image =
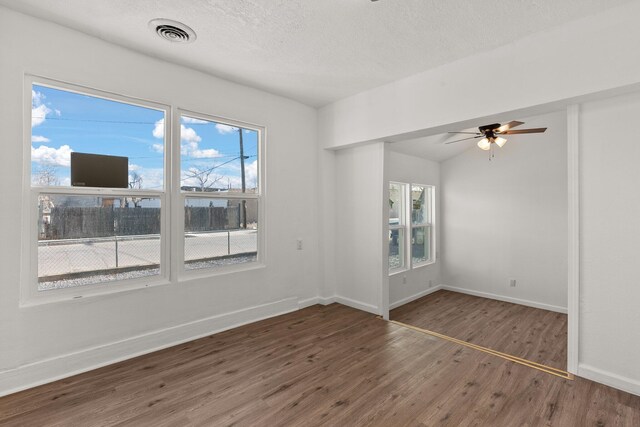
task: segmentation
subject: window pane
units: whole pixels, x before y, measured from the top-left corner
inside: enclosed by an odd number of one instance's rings
[[[223,266],[242,263],[253,262],[257,261],[258,209],[258,201],[254,199],[243,200],[214,198],[191,198],[187,197],[185,201],[185,231],[184,248],[185,266],[186,270]]]
[[[412,224],[419,224],[430,223],[429,202],[429,188],[427,187],[414,185],[411,192],[412,202],[411,208],[412,210]]]
[[[32,185],[71,187],[71,152],[127,157],[127,180],[129,188],[162,190],[164,171],[164,112],[153,109],[34,84],[32,88],[31,147],[31,175]]]
[[[404,246],[405,248],[404,239],[404,229],[397,229],[395,230],[389,230],[389,270],[394,270],[399,269],[405,266]]]
[[[183,191],[203,191],[208,192],[225,191],[256,193],[258,186],[258,132],[254,130],[241,128],[186,116],[181,116],[181,187]]]
[[[159,275],[160,255],[160,235],[161,215],[160,198],[114,197],[41,194],[38,199],[38,287],[40,291],[94,284],[154,275]]]
[[[389,188],[389,225],[400,225],[404,224],[404,205],[403,201],[404,197],[404,192],[405,184],[394,183],[390,183]]]
[[[431,244],[431,231],[430,227],[416,227],[412,229],[411,243],[412,253],[411,252],[413,265],[425,262],[430,260],[431,256],[430,252]]]

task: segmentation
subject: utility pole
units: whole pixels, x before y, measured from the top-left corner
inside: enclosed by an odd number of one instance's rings
[[[245,158],[244,154],[243,141],[242,128],[238,127],[239,141],[240,152],[241,170],[241,181],[242,193],[246,193],[245,170]],[[241,204],[241,212],[242,228],[245,229],[247,228],[246,207],[246,201],[242,199]]]

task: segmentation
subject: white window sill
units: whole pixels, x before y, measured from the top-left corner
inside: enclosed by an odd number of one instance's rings
[[[436,264],[436,263],[435,259],[434,261],[422,262],[424,263],[417,264],[412,266],[412,269],[416,269],[424,267],[431,266]]]
[[[207,268],[183,271],[178,277],[178,283],[199,279],[214,277],[231,274],[252,271],[266,268],[266,264],[259,261],[249,263],[239,264],[225,267],[213,268]]]
[[[168,279],[161,277],[154,277],[139,280],[121,281],[114,281],[103,284],[87,285],[71,288],[55,290],[39,291],[26,297],[20,304],[21,308],[33,307],[46,304],[74,301],[82,301],[98,297],[102,297],[119,293],[124,293],[149,288],[172,284]]]
[[[389,272],[389,275],[390,277],[398,274],[405,273],[410,270],[408,269],[410,268],[406,268],[405,266],[405,268],[394,270]]]

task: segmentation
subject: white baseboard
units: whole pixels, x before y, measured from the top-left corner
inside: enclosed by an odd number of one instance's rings
[[[300,309],[312,306],[318,304],[323,305],[327,305],[331,304],[335,302],[335,297],[321,297],[317,296],[319,297],[314,297],[298,301],[298,308]]]
[[[402,299],[390,304],[389,309],[391,310],[413,301],[435,292],[443,288],[441,285],[437,285],[437,286],[427,289],[418,293]]]
[[[298,308],[301,309],[309,307],[315,305],[320,304],[320,298],[318,297],[314,297],[310,298],[301,300],[298,300]]]
[[[323,305],[327,305],[331,304],[336,303],[336,299],[335,296],[331,296],[333,297],[319,297],[319,304]]]
[[[567,314],[567,308],[543,303],[500,295],[456,287],[445,285],[440,285],[441,289],[487,298],[507,302],[528,306],[560,313]]]
[[[48,359],[27,364],[8,370],[0,371],[0,396],[6,395],[112,364],[230,329],[261,320],[298,310],[298,298],[289,298],[278,301],[218,315],[148,333]]]
[[[377,315],[381,313],[378,307],[367,303],[365,303],[345,297],[336,295],[332,298],[336,302],[353,308],[371,313]]]
[[[621,390],[640,396],[640,381],[638,381],[628,378],[584,364],[579,364],[578,369],[578,376]]]

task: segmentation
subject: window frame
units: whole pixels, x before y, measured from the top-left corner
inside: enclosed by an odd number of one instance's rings
[[[388,268],[388,275],[391,276],[411,270],[430,265],[435,264],[437,260],[436,245],[436,216],[435,195],[436,189],[434,185],[430,185],[413,183],[405,183],[397,181],[388,181],[388,190],[393,184],[402,186],[403,190],[401,190],[403,211],[400,216],[402,221],[397,225],[386,224],[389,234],[393,230],[403,230],[404,238],[404,252],[403,267],[394,269]],[[413,262],[412,244],[413,228],[427,228],[430,235],[429,244],[429,259],[416,263]],[[413,206],[412,187],[423,187],[428,191],[424,201],[427,202],[427,221],[419,224],[413,224],[412,217]]]
[[[403,241],[403,252],[402,267],[396,268],[388,268],[389,275],[394,275],[400,273],[405,272],[411,268],[407,258],[407,254],[410,254],[410,247],[408,246],[409,240],[407,234],[407,226],[410,221],[410,213],[407,212],[408,200],[408,195],[409,184],[395,181],[389,181],[388,188],[390,189],[391,185],[399,185],[401,188],[400,195],[401,193],[401,203],[402,211],[399,216],[399,224],[395,225],[387,224],[389,233],[390,233],[394,230],[402,230],[404,236]]]
[[[22,204],[22,221],[20,229],[22,233],[19,307],[26,307],[56,302],[74,300],[171,284],[177,284],[182,280],[215,276],[265,267],[266,252],[265,247],[266,214],[265,207],[265,151],[266,127],[179,108],[174,104],[167,104],[97,89],[80,84],[73,84],[58,80],[25,73],[22,117],[23,123]],[[32,129],[31,122],[32,90],[34,85],[42,86],[160,111],[164,113],[164,131],[163,185],[161,189],[126,189],[83,187],[44,186],[33,185],[31,163]],[[258,212],[257,261],[221,267],[184,271],[184,207],[185,195],[180,189],[180,121],[182,115],[209,120],[258,132],[258,188],[256,194],[240,193],[223,195],[227,199],[258,199]],[[151,197],[160,199],[161,212],[160,231],[160,271],[158,275],[129,279],[120,279],[106,282],[45,291],[38,291],[38,196],[42,194],[71,195],[86,195],[108,197]],[[198,193],[186,193],[187,197],[199,197]]]
[[[409,194],[410,198],[408,205],[413,211],[413,195],[412,197],[413,187],[423,187],[428,192],[425,196],[425,201],[427,204],[427,221],[421,223],[413,224],[413,219],[410,212],[410,220],[409,232],[412,237],[414,228],[425,228],[429,234],[429,257],[427,260],[416,263],[413,260],[412,246],[409,257],[410,257],[411,269],[434,264],[436,260],[435,251],[435,186],[422,184],[410,183],[409,186]],[[408,243],[412,245],[412,241]]]
[[[177,255],[173,266],[179,280],[187,280],[197,278],[208,277],[261,268],[265,268],[265,204],[264,199],[265,177],[265,161],[264,146],[266,138],[266,127],[181,108],[176,108],[174,116],[172,145],[172,149],[177,155],[173,156],[174,164],[172,181],[178,183],[171,189],[175,191],[173,216],[177,222],[172,228],[178,232],[175,238]],[[258,161],[257,170],[258,181],[256,193],[240,193],[190,192],[182,191],[179,184],[181,180],[181,121],[183,116],[231,126],[258,132],[257,157]],[[257,255],[256,261],[252,262],[189,270],[185,269],[184,226],[184,209],[186,198],[213,199],[256,200],[258,204]]]

